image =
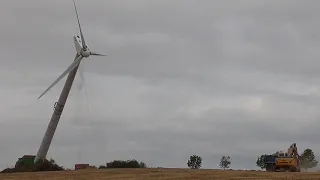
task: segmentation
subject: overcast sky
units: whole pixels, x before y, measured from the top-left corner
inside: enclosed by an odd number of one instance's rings
[[[232,159],[231,168],[254,168],[257,156],[283,149],[296,142],[301,153],[306,148],[312,148],[316,155],[320,154],[319,132],[320,118],[320,30],[319,13],[320,0],[240,0],[152,0],[76,0],[84,34],[90,49],[100,53],[108,53],[108,57],[93,57],[83,60],[81,67],[84,71],[85,81],[81,81],[78,73],[64,112],[48,153],[48,158],[52,157],[60,164],[70,168],[76,163],[88,163],[98,165],[117,159],[135,159],[146,162],[149,166],[178,167],[185,167],[189,156],[195,154],[203,157],[203,168],[216,168],[222,155],[230,155]],[[18,158],[25,154],[36,154],[53,110],[53,106],[61,92],[65,78],[38,101],[37,98],[60,74],[72,62],[76,52],[73,43],[73,35],[78,33],[76,18],[71,0],[44,1],[40,0],[1,0],[0,7],[1,32],[0,37],[0,80],[1,84],[0,93],[0,169],[15,163]],[[86,83],[88,97],[86,102],[86,92],[82,82]]]

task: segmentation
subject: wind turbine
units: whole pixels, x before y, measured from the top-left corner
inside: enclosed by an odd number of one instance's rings
[[[44,92],[40,95],[38,99],[39,99],[53,87],[57,83],[64,77],[69,74],[66,81],[62,91],[58,100],[54,105],[54,111],[51,118],[41,144],[34,161],[36,162],[40,159],[45,159],[48,151],[56,129],[58,124],[69,94],[71,88],[76,75],[77,71],[82,59],[90,57],[91,55],[96,56],[107,56],[102,54],[101,54],[90,51],[85,41],[83,33],[81,27],[75,1],[73,0],[73,3],[78,23],[80,35],[74,35],[74,42],[76,51],[76,55],[74,61]]]

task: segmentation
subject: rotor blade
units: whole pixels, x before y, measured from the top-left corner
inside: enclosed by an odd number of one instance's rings
[[[90,55],[101,56],[108,56],[106,55],[93,52],[90,52]]]
[[[77,58],[75,60],[63,73],[50,85],[38,98],[39,99],[47,92],[57,83],[67,74],[73,70],[73,69],[79,65],[83,57],[84,56],[76,56]]]
[[[79,28],[80,32],[81,39],[82,43],[82,48],[86,49],[86,45],[84,37],[82,31],[80,23],[78,14],[76,6],[75,0],[73,0],[73,4],[74,4],[75,11],[77,18]]]
[[[78,90],[82,90],[83,86],[85,82],[84,69],[83,65],[85,64],[82,63],[80,64],[79,65],[79,70],[80,80],[80,84],[78,88],[80,89]]]

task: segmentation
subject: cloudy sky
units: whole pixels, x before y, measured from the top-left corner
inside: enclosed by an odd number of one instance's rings
[[[254,168],[257,156],[283,149],[296,142],[301,153],[305,148],[312,148],[316,155],[320,154],[319,133],[320,107],[320,44],[319,1],[315,0],[296,1],[292,0],[222,0],[90,0],[77,0],[79,14],[86,40],[91,50],[110,55],[106,57],[92,57],[83,61],[80,68],[84,71],[85,81],[78,74],[48,154],[60,164],[70,168],[76,163],[89,163],[99,165],[115,159],[135,159],[146,162],[149,166],[178,167],[186,167],[186,162],[190,155],[195,154],[203,157],[203,168],[216,168],[222,155],[231,155],[233,168]],[[59,83],[41,99],[37,101],[38,96],[46,89],[73,60],[75,53],[72,36],[78,32],[76,18],[71,0],[44,1],[40,0],[1,0],[0,11],[1,32],[0,55],[0,98],[1,102],[0,115],[0,170],[15,163],[18,158],[25,154],[36,154],[53,110],[53,106],[61,92],[65,79]]]

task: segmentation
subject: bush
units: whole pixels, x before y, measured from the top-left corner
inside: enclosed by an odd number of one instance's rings
[[[0,172],[3,173],[14,173],[15,171],[15,169],[13,168],[7,168],[2,171]]]
[[[53,159],[48,160],[46,159],[44,160],[40,160],[38,161],[34,164],[24,164],[23,161],[19,162],[19,161],[17,162],[14,168],[9,168],[5,169],[0,173],[6,173],[23,172],[29,172],[46,171],[62,171],[65,169],[61,166],[57,165]]]
[[[45,159],[46,160],[40,160],[37,162],[36,162],[34,166],[35,166],[35,171],[62,171],[65,169],[61,166],[57,165],[53,159],[50,159],[49,161]]]
[[[101,165],[97,168],[100,169],[105,169],[107,167],[103,165]]]
[[[105,164],[107,165],[105,166],[101,165],[99,168],[99,169],[112,168],[147,168],[147,165],[143,162],[137,162],[139,161],[132,159],[134,160],[125,160],[127,161],[119,160],[115,160]]]

